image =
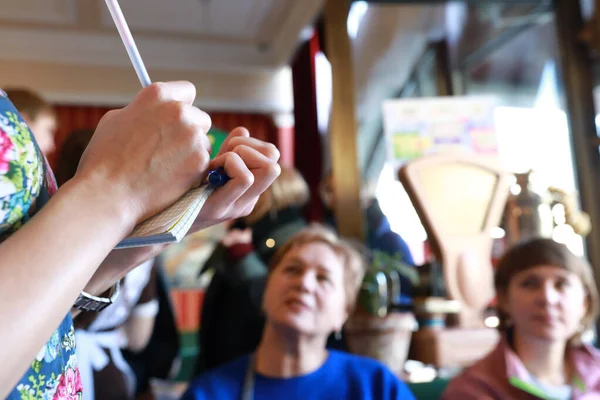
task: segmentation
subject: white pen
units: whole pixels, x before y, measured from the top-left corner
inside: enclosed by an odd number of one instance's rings
[[[110,13],[122,40],[123,44],[125,47],[142,87],[146,87],[150,85],[151,81],[143,61],[138,50],[123,13],[117,0],[105,0]]]

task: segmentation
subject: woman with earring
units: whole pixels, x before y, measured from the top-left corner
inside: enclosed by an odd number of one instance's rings
[[[204,266],[201,273],[210,269],[215,272],[204,297],[201,313],[202,327],[199,332],[200,351],[195,371],[196,375],[255,350],[261,338],[264,318],[260,309],[267,275],[267,265],[274,252],[296,233],[307,226],[301,208],[308,202],[310,195],[308,186],[300,173],[293,168],[283,166],[279,177],[273,183],[260,197],[252,212],[232,225]]]
[[[494,399],[535,399],[572,400],[600,398],[600,352],[586,343],[585,336],[592,329],[598,315],[598,294],[590,265],[570,252],[567,247],[549,239],[536,239],[513,247],[503,256],[497,267],[495,281],[499,307],[500,326],[502,337],[496,349],[452,381],[443,396],[445,400]]]
[[[381,400],[414,399],[407,387],[383,365],[376,361],[341,352],[326,349],[326,340],[331,333],[340,331],[354,305],[364,272],[364,265],[357,251],[340,239],[332,232],[319,226],[311,226],[301,231],[279,249],[270,262],[267,282],[263,299],[263,308],[266,320],[261,341],[255,353],[240,358],[206,373],[191,384],[183,400],[214,399],[226,400],[281,399],[292,400],[347,399]]]

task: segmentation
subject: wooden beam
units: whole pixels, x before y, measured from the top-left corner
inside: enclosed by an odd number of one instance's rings
[[[454,94],[452,78],[452,70],[447,39],[443,39],[432,43],[431,47],[433,48],[435,55],[435,75],[437,92],[437,96],[453,96]]]
[[[596,282],[600,289],[600,211],[599,201],[600,195],[600,158],[597,147],[590,144],[597,140],[593,89],[594,83],[592,72],[592,62],[587,49],[580,36],[584,23],[579,2],[570,0],[555,0],[555,20],[558,42],[559,57],[564,85],[564,93],[566,101],[568,121],[582,209],[589,214],[592,224],[592,230],[586,239],[587,255],[594,269]]]
[[[355,92],[354,73],[350,39],[347,32],[347,19],[351,2],[344,0],[327,0],[325,6],[325,34],[327,54],[332,68],[332,84],[333,88],[332,107],[329,132],[332,163],[333,185],[336,218],[339,233],[343,236],[360,240],[364,240],[363,223],[363,214],[361,206],[360,193],[361,182],[358,162],[357,145],[357,126],[355,116]]]

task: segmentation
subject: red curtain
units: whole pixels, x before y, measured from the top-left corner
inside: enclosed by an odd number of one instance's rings
[[[52,154],[48,155],[49,162],[53,167],[55,165],[57,153],[64,141],[73,130],[78,129],[94,129],[104,114],[113,107],[83,106],[57,105],[55,109],[58,125],[57,127],[56,138],[57,151]]]
[[[279,145],[279,138],[278,131],[270,115],[254,113],[218,112],[209,112],[214,127],[227,131],[239,126],[243,126],[247,128],[253,137]],[[70,133],[77,129],[94,129],[104,114],[115,107],[90,106],[56,105],[55,107],[58,123],[56,138],[57,149],[59,149],[64,141]],[[47,156],[52,166],[55,164],[56,158],[56,152]]]
[[[308,183],[311,193],[311,200],[305,211],[306,218],[311,221],[323,221],[324,212],[318,189],[323,173],[322,151],[320,134],[318,129],[315,62],[317,54],[320,50],[319,35],[316,31],[313,38],[302,45],[298,50],[292,63],[294,102],[295,136],[294,149],[295,155],[294,159],[296,167]]]

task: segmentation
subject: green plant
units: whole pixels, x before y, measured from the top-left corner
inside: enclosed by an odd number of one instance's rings
[[[389,296],[390,294],[388,289],[388,296],[382,298],[379,289],[381,276],[381,272],[385,273],[388,277],[393,273],[397,273],[401,276],[409,280],[414,287],[418,285],[420,280],[418,272],[416,268],[403,262],[400,254],[390,255],[380,251],[373,251],[371,263],[368,266],[359,292],[358,301],[359,308],[372,315],[379,316],[384,316],[387,311],[387,306],[390,301]]]

